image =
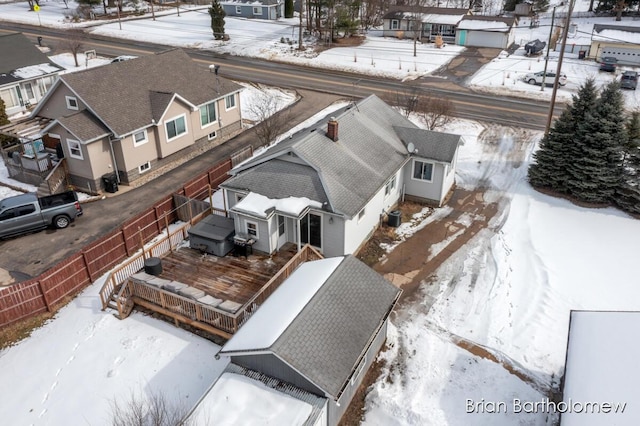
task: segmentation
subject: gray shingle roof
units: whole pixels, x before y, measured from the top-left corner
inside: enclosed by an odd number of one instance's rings
[[[336,142],[326,136],[327,119],[322,120],[308,129],[297,134],[290,140],[282,142],[255,159],[244,164],[235,172],[237,176],[228,181],[224,186],[236,186],[235,179],[244,174],[254,173],[251,168],[276,156],[290,152],[304,161],[318,173],[329,202],[329,209],[352,217],[359,212],[387,181],[407,160],[407,151],[392,126],[415,127],[412,123],[376,96],[372,95],[353,106],[335,114],[338,125],[338,138]],[[270,198],[284,198],[296,191],[289,188],[281,187],[282,192],[272,189]],[[243,187],[263,195],[261,185],[252,186],[244,185]],[[276,179],[277,169],[270,169],[274,172],[269,178]],[[307,197],[321,202],[324,200]]]
[[[244,348],[243,352],[254,350],[265,350],[274,354],[298,371],[329,395],[337,399],[367,348],[368,343],[393,307],[401,291],[377,273],[353,256],[349,255],[345,257],[319,289],[269,348]],[[232,351],[224,352],[224,347],[221,353],[232,356],[243,356]],[[243,327],[262,326],[251,324],[253,316]],[[277,290],[270,298],[277,298],[279,294]]]
[[[59,123],[81,141],[91,141],[105,136],[111,133],[91,114],[85,110],[66,117],[62,117],[57,120]]]
[[[422,129],[399,127],[395,126],[394,129],[405,145],[406,147],[409,143],[413,143],[417,151],[413,154],[418,157],[426,158],[447,163],[452,163],[457,148],[462,139],[460,135],[437,132]]]
[[[18,69],[34,65],[47,64],[51,67],[61,71],[62,68],[51,62],[47,56],[43,53],[25,36],[21,33],[11,33],[13,34],[0,35],[0,55],[2,59],[0,61],[0,85],[6,84],[15,81],[24,80],[11,75],[12,72]]]
[[[150,125],[153,119],[158,120],[166,105],[168,94],[177,94],[192,104],[198,106],[241,89],[238,84],[215,75],[205,68],[198,65],[183,50],[176,49],[155,54],[61,76],[61,78],[118,137]]]

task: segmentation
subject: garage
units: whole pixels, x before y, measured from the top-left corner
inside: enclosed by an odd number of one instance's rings
[[[640,28],[613,25],[595,24],[592,36],[592,42],[590,56],[598,61],[603,57],[615,57],[620,65],[635,66],[640,66],[640,35]]]
[[[506,49],[514,42],[514,35],[512,29],[515,22],[515,18],[507,18],[487,16],[464,16],[458,25],[458,29],[456,33],[456,44],[469,47],[480,47]]]

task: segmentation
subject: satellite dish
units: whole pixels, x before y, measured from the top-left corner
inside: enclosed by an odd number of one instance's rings
[[[415,149],[415,145],[411,142],[409,142],[407,146],[407,149],[409,153],[414,153]]]

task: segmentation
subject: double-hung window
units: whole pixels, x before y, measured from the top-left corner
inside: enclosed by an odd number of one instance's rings
[[[234,108],[235,108],[236,105],[235,94],[232,94],[225,97],[225,106],[226,110],[228,110]]]
[[[187,132],[186,125],[186,118],[184,114],[171,120],[165,123],[168,141],[169,141]]]
[[[215,122],[216,120],[216,116],[215,101],[200,107],[201,126],[204,127]]]
[[[396,186],[396,176],[394,175],[392,179],[387,182],[385,186],[385,196],[389,195]]]
[[[396,19],[392,20],[391,20],[390,24],[390,28],[391,30],[395,30],[399,29],[399,20],[394,20]]]
[[[68,139],[67,142],[70,154],[70,157],[75,158],[81,160],[83,160],[83,156],[80,142],[73,140]]]

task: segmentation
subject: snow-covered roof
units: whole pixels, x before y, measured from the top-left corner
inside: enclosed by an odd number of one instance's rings
[[[571,315],[564,383],[563,401],[569,404],[573,412],[562,413],[562,426],[586,426],[607,424],[626,425],[636,425],[640,416],[640,406],[634,403],[640,395],[638,384],[640,380],[640,369],[637,368],[640,357],[640,312],[571,311]],[[623,413],[605,412],[601,410],[604,403],[615,404],[626,404]],[[598,404],[597,412],[586,414],[578,404],[590,403]]]
[[[272,199],[256,193],[251,192],[234,206],[231,210],[241,213],[247,213],[256,217],[267,218],[274,212],[281,213],[288,216],[299,217],[304,211],[310,207],[321,208],[322,204],[320,202],[311,200],[305,197],[290,197],[282,199]]]
[[[306,263],[299,266],[287,280],[264,303],[251,317],[251,322],[244,325],[223,347],[222,352],[229,352],[265,349],[270,347],[287,328],[312,298],[343,260],[343,257],[334,257]]]
[[[229,372],[224,372],[212,388],[200,402],[196,411],[190,418],[198,425],[213,424],[217,426],[256,425],[303,425],[308,419],[312,412],[312,406],[308,403],[268,386],[260,381],[242,375]]]
[[[438,24],[451,25],[457,25],[465,14],[452,15],[446,14],[425,14],[421,16],[422,23]]]
[[[458,29],[465,30],[482,30],[496,32],[509,32],[509,27],[505,22],[495,21],[490,21],[466,20],[466,19],[461,21],[458,25]]]
[[[603,29],[598,33],[594,32],[592,38],[593,41],[598,41],[614,43],[635,44],[640,44],[640,33],[636,32],[630,32],[620,29]]]
[[[33,65],[16,69],[11,73],[14,77],[22,79],[28,79],[36,77],[59,72],[61,70],[60,67],[50,63],[43,63],[41,64]]]

